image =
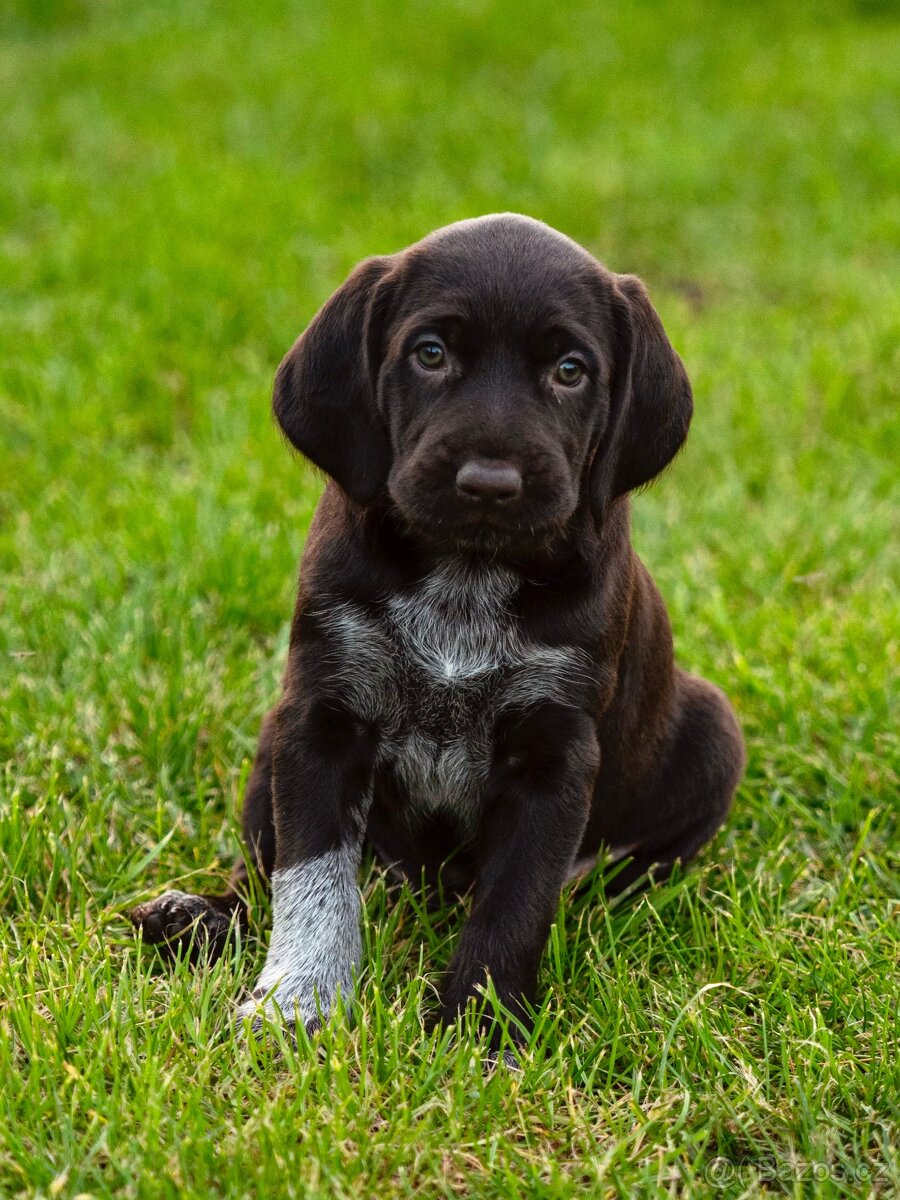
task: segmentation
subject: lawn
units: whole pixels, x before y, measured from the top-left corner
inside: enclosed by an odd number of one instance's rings
[[[0,712],[0,1196],[402,1196],[888,1195],[900,1190],[900,882],[896,676],[900,645],[896,525],[898,441],[898,26],[887,3],[599,4],[425,0],[406,6],[186,0],[11,0],[0,17]],[[299,557],[321,482],[285,450],[268,415],[273,368],[304,323],[359,257],[395,250],[448,220],[500,209],[528,212],[564,229],[615,269],[642,274],[695,383],[696,417],[688,448],[670,473],[635,503],[635,542],[669,603],[680,659],[727,690],[745,728],[750,761],[730,822],[690,871],[634,901],[607,907],[599,884],[562,905],[542,969],[543,1006],[521,1073],[485,1072],[475,1036],[429,1037],[423,1023],[460,920],[366,867],[365,961],[359,1008],[308,1045],[248,1051],[234,1025],[234,1002],[260,966],[269,924],[262,900],[245,943],[209,972],[169,969],[131,940],[126,910],[169,885],[200,889],[225,877],[237,844],[236,818],[261,715],[277,696]]]

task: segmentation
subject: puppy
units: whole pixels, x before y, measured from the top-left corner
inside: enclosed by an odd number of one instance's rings
[[[441,1018],[451,1022],[490,979],[520,1036],[527,1032],[540,958],[564,885],[601,862],[625,859],[606,890],[618,892],[652,869],[657,880],[695,855],[725,819],[745,762],[741,733],[723,693],[674,666],[670,623],[655,585],[630,545],[629,493],[656,478],[684,443],[693,410],[690,383],[640,280],[608,271],[577,244],[543,224],[519,215],[495,215],[447,226],[399,254],[365,260],[324,306],[282,362],[274,385],[274,413],[288,440],[329,477],[306,542],[281,701],[265,720],[243,811],[248,860],[272,886],[273,930],[265,966],[241,1013],[256,1019],[264,1012],[314,1028],[340,995],[349,1000],[361,955],[358,867],[365,842],[396,871],[471,895],[471,908],[443,984]],[[238,866],[228,895],[199,897],[171,891],[133,912],[145,941],[215,955],[244,913],[245,866]]]

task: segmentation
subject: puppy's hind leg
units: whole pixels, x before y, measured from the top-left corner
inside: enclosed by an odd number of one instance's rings
[[[742,735],[727,698],[707,681],[679,672],[677,680],[679,707],[674,736],[651,784],[641,791],[640,806],[643,811],[644,834],[630,846],[628,860],[618,871],[614,867],[606,883],[606,896],[616,896],[640,879],[664,881],[677,863],[687,864],[714,835],[725,821],[745,765],[746,756]]]
[[[246,926],[249,873],[246,859],[242,857],[235,863],[228,890],[222,895],[195,895],[172,889],[131,911],[130,918],[136,930],[140,931],[144,942],[157,945],[162,952],[172,957],[182,954],[194,962],[215,960],[223,953],[236,928]],[[266,881],[271,875],[275,856],[275,836],[272,809],[272,746],[273,720],[270,712],[262,723],[258,749],[245,794],[243,809],[243,828],[247,857],[259,875]]]

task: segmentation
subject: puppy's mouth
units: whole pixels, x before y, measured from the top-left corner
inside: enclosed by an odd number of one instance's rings
[[[436,458],[423,469],[422,462],[398,463],[389,481],[388,490],[396,510],[410,534],[434,546],[447,549],[460,548],[491,553],[518,552],[552,544],[564,532],[578,502],[577,492],[562,470],[536,469],[534,461],[526,466],[502,457],[450,455]]]
[[[490,554],[548,548],[562,536],[566,525],[565,520],[530,521],[501,510],[476,512],[441,516],[431,511],[426,513],[411,511],[403,505],[397,505],[397,509],[409,534],[435,547],[458,549]]]

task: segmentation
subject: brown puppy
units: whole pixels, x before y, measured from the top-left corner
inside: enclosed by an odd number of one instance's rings
[[[414,880],[437,877],[461,892],[473,887],[473,903],[444,985],[442,1017],[452,1020],[490,977],[502,1002],[526,1029],[541,954],[564,884],[604,858],[628,857],[609,887],[618,891],[654,867],[657,879],[695,854],[725,819],[745,761],[741,734],[726,700],[716,688],[675,668],[667,614],[654,584],[629,545],[629,492],[651,481],[671,461],[686,437],[693,409],[689,381],[638,278],[613,275],[570,239],[529,218],[502,214],[445,227],[398,255],[365,261],[324,306],[281,364],[275,384],[274,412],[290,442],[330,477],[306,544],[281,703],[265,721],[243,812],[249,858],[272,885],[274,925],[267,961],[244,1014],[275,1010],[312,1028],[341,993],[348,998],[361,952],[357,871],[364,842]],[[239,865],[233,891],[220,898],[169,892],[134,913],[146,941],[221,948],[232,920],[244,916]]]

